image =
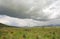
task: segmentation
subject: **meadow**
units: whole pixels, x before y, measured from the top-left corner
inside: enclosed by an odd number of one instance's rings
[[[1,26],[3,25],[0,25],[0,39],[60,39],[60,27],[29,27],[31,28],[27,27],[29,28],[25,28],[19,27],[21,28],[15,27],[8,27],[5,25],[4,24],[2,28]]]

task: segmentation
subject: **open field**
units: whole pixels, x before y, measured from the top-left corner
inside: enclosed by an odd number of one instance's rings
[[[54,27],[44,27],[46,28],[42,27],[38,27],[26,28],[22,28],[10,27],[0,27],[0,39],[60,39],[60,26],[59,28],[57,27],[58,28]]]

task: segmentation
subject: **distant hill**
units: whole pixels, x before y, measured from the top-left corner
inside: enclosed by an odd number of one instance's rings
[[[7,25],[0,23],[0,27],[6,27],[4,26],[9,27]]]
[[[16,26],[11,26],[0,23],[0,28],[3,27],[14,27]]]

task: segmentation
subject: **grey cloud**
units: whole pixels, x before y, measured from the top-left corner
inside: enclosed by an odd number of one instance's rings
[[[36,20],[41,20],[42,19],[42,21],[46,21],[49,17],[48,15],[45,15],[45,13],[42,12],[42,8],[49,5],[48,4],[52,3],[53,1],[52,0],[50,1],[50,0],[45,0],[45,1],[44,0],[32,0],[32,3],[30,2],[30,0],[29,1],[26,0],[24,1],[24,0],[0,0],[0,14],[5,14],[5,15],[8,15],[13,17],[22,18],[24,19],[24,18],[31,18]],[[40,19],[36,19],[37,18],[40,17]],[[35,2],[34,2],[35,1]],[[32,7],[33,7],[33,8]],[[32,8],[32,9],[31,8]],[[45,19],[45,20],[44,20]]]

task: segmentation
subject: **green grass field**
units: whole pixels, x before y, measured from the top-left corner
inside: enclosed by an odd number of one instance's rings
[[[32,28],[16,28],[16,27],[3,27],[6,26],[5,24],[4,26],[3,25],[0,25],[0,39],[60,39],[60,27],[58,27],[56,28],[56,27],[45,27],[45,28],[44,27],[32,27]],[[3,26],[2,28],[1,26]]]

